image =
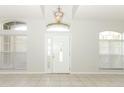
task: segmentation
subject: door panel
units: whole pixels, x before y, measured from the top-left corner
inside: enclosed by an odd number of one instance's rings
[[[48,36],[47,39],[47,71],[51,73],[69,73],[69,36]]]

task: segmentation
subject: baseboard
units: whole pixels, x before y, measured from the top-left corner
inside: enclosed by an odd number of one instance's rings
[[[124,72],[70,72],[70,74],[124,74]],[[53,73],[40,72],[0,72],[0,74],[51,74]]]
[[[44,72],[0,72],[0,74],[47,74]]]
[[[124,74],[124,72],[72,72],[69,74]]]

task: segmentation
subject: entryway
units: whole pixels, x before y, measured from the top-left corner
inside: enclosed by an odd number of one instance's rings
[[[46,72],[47,73],[69,73],[70,71],[70,35],[66,34],[61,34],[63,35],[59,34],[55,34],[49,33],[51,34],[46,34],[46,40],[45,38],[46,42],[45,40],[46,44],[45,43],[46,52],[45,56],[46,62],[45,66]]]

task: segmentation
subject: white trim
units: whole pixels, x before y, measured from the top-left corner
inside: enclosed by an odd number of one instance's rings
[[[124,74],[124,72],[72,72],[69,74]]]
[[[47,74],[44,72],[0,72],[0,74]]]
[[[72,34],[70,33],[69,37],[70,35],[69,39],[70,37],[69,42],[69,49],[70,47],[69,54],[69,73],[71,73],[72,65]]]
[[[46,64],[47,60],[47,56],[46,58],[47,54],[46,55],[47,47],[46,49],[47,44],[46,41],[47,43],[47,34],[45,34],[44,37],[45,38],[44,47],[45,50],[44,55],[45,62],[44,65],[45,73],[47,73],[47,62]]]
[[[119,74],[123,75],[124,73],[124,72],[71,72],[68,74],[92,74],[90,75],[95,74],[93,75],[98,74],[100,75],[101,74],[110,74],[110,75],[114,74],[118,74],[119,76]],[[53,73],[39,72],[0,72],[0,74],[56,74],[58,73]],[[59,74],[61,74],[60,72]],[[62,72],[62,74],[63,74],[63,73]]]
[[[1,30],[4,30],[3,27],[4,24],[10,22],[17,21],[21,22],[25,22],[27,26],[27,23],[25,19],[22,19],[18,18],[20,19],[16,18],[9,19],[11,18],[4,20],[3,20],[1,24]],[[28,26],[27,27],[28,29]]]

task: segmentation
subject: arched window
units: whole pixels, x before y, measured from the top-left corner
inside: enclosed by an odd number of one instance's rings
[[[122,36],[121,33],[110,31],[103,31],[105,32],[100,32],[99,37],[99,39],[104,40],[121,40]]]
[[[7,22],[3,24],[3,30],[11,30],[22,31],[26,31],[27,29],[27,24],[25,22],[15,21],[9,21],[11,22]]]
[[[100,54],[113,54],[111,55],[116,54],[120,54],[121,52],[120,48],[121,46],[122,41],[121,43],[122,38],[122,34],[118,32],[110,31],[103,31],[105,32],[100,32],[99,36],[100,44]]]
[[[112,31],[103,31],[105,32],[100,32],[99,35],[99,48],[100,60],[100,64],[101,68],[116,69],[121,69],[123,68],[122,53],[122,34],[118,32]]]
[[[0,70],[9,70],[7,69],[16,70],[24,70],[26,69],[27,55],[27,35],[25,31],[27,30],[27,26],[25,22],[13,21],[9,22],[3,24],[3,29],[4,33],[0,33]],[[23,31],[20,33],[18,32]],[[7,30],[9,31],[6,31]]]

